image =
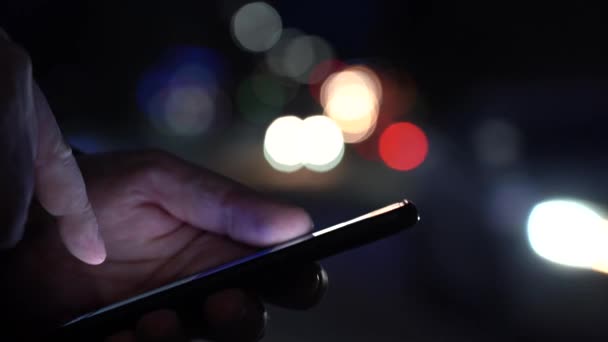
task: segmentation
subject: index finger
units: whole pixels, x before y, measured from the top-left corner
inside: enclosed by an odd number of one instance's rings
[[[35,107],[38,120],[38,146],[35,164],[35,172],[36,194],[40,203],[49,213],[57,218],[61,237],[68,250],[76,257],[89,264],[100,264],[105,260],[106,256],[105,246],[100,234],[98,224],[87,194],[86,187],[81,173],[70,147],[65,141],[45,98],[40,89],[34,83],[33,90]]]

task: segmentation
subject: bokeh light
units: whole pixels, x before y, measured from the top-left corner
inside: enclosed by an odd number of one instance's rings
[[[262,52],[270,49],[279,40],[282,30],[282,22],[279,13],[271,6],[264,2],[255,2],[244,5],[233,15],[231,26],[233,36],[238,45],[244,49],[254,52]]]
[[[401,122],[390,125],[382,132],[379,142],[379,152],[382,159],[386,165],[395,170],[404,171],[415,169],[425,160],[428,152],[428,140],[426,135],[422,129],[411,123]]]
[[[284,29],[280,38],[276,44],[272,48],[266,52],[265,57],[265,61],[269,70],[275,74],[282,76],[286,76],[287,72],[284,67],[285,63],[285,53],[287,48],[292,42],[296,38],[305,35],[300,31],[293,28]]]
[[[520,156],[521,144],[521,135],[517,127],[503,119],[493,118],[484,121],[478,126],[474,134],[474,140],[476,152],[479,159],[482,163],[493,166],[502,166],[507,165],[517,160]]]
[[[326,60],[332,59],[334,54],[330,45],[323,39],[317,36],[305,35],[296,30],[290,29],[286,29],[278,42],[272,49],[267,52],[266,59],[267,64],[270,70],[276,74],[281,76],[288,77],[300,83],[319,82],[322,75],[318,74],[313,77],[311,77],[313,71],[318,64]]]
[[[305,154],[305,143],[303,125],[303,121],[299,118],[295,116],[283,116],[273,121],[269,126],[266,132],[264,142],[264,154],[267,160],[273,168],[283,172],[292,172],[297,170],[302,167]]]
[[[309,89],[311,95],[317,102],[321,103],[321,90],[322,86],[329,76],[338,72],[346,68],[347,64],[339,60],[335,59],[331,59],[320,62],[313,69],[310,74]]]
[[[527,218],[531,208],[539,201],[540,195],[536,182],[529,179],[524,175],[516,173],[515,174],[503,175],[488,188],[488,196],[482,205],[485,218],[488,227],[498,234],[509,236],[520,235],[522,223]]]
[[[282,78],[268,72],[261,71],[254,74],[250,77],[242,81],[238,87],[236,97],[236,101],[239,111],[244,119],[248,122],[265,125],[277,118],[282,111],[284,106],[295,97],[298,91],[298,85],[288,79]]]
[[[297,92],[299,86],[288,80],[269,73],[259,73],[251,76],[251,83],[252,89],[256,97],[262,102],[272,106],[279,107],[283,106],[292,99],[293,99]]]
[[[303,125],[305,141],[305,147],[304,163],[307,168],[316,171],[322,172],[331,170],[338,165],[342,158],[344,153],[344,142],[341,130],[335,122],[326,116],[321,115],[309,116],[304,120]]]
[[[264,156],[273,168],[283,172],[293,172],[304,166],[312,171],[323,172],[331,170],[339,164],[344,154],[344,142],[340,129],[332,119],[322,115],[314,115],[303,120],[295,116],[283,116],[273,121],[267,129],[264,141]]]
[[[382,97],[378,116],[372,133],[364,140],[359,142],[353,146],[358,155],[367,160],[374,161],[380,161],[379,151],[378,146],[380,135],[388,126],[396,122],[401,121],[403,117],[411,115],[415,112],[417,116],[424,116],[427,111],[418,105],[421,103],[417,99],[417,89],[413,78],[407,73],[401,70],[385,67],[375,69],[375,74],[378,78],[381,85]]]
[[[210,125],[215,109],[213,101],[208,91],[202,87],[183,87],[181,88],[174,88],[170,89],[164,105],[165,119],[167,124],[175,133],[185,135],[195,135],[204,132]]]
[[[373,71],[364,67],[351,67],[333,74],[326,79],[321,89],[321,102],[327,115],[337,123],[343,132],[345,143],[355,143],[363,141],[373,133],[378,115],[382,94],[381,84]]]
[[[178,47],[169,50],[160,60],[143,75],[138,84],[137,101],[140,110],[145,113],[153,125],[162,133],[179,136],[195,136],[206,132],[215,121],[218,112],[225,113],[225,103],[218,100],[223,97],[220,87],[220,80],[222,76],[223,65],[219,56],[211,50],[197,47]]]
[[[608,272],[608,229],[608,224],[599,214],[587,205],[579,201],[567,199],[557,199],[543,202],[535,206],[530,213],[527,228],[529,242],[532,248],[536,253],[544,258],[563,265],[592,269],[603,272]]]

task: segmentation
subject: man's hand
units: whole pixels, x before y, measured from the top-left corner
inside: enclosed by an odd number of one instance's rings
[[[270,201],[231,181],[162,152],[130,152],[83,156],[79,160],[107,249],[107,259],[102,265],[92,266],[78,262],[65,251],[56,230],[50,229],[44,219],[33,217],[24,241],[4,259],[5,265],[1,270],[11,275],[15,287],[2,290],[2,295],[12,296],[1,301],[17,303],[18,315],[32,322],[59,324],[83,313],[251,253],[255,247],[272,245],[307,233],[312,226],[309,216],[301,209]],[[253,340],[259,337],[265,322],[265,313],[258,296],[288,307],[306,308],[317,302],[324,287],[323,269],[310,265],[273,278],[274,288],[258,288],[256,292],[233,289],[219,293],[201,302],[198,317],[188,319],[189,326],[180,321],[175,313],[167,310],[150,313],[129,331],[117,332],[116,339],[129,341],[162,336],[173,341],[186,336],[193,324],[204,328],[204,334],[217,339],[238,340]]]
[[[33,193],[45,210],[57,219],[62,240],[73,255],[89,264],[98,264],[103,262],[106,256],[103,240],[99,234],[97,221],[89,201],[81,173],[69,147],[65,142],[44,96],[32,78],[32,68],[30,59],[26,52],[11,42],[6,34],[0,29],[0,224],[0,249],[12,248],[20,241],[24,233],[26,219]]]

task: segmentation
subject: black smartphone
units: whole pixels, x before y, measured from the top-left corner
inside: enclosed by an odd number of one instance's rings
[[[260,250],[251,255],[193,275],[141,294],[88,313],[68,322],[58,329],[57,336],[63,340],[71,340],[84,336],[107,336],[117,331],[133,325],[137,319],[147,312],[157,309],[175,307],[191,298],[197,298],[225,288],[236,287],[247,279],[280,264],[314,261],[378,240],[410,227],[419,221],[418,211],[411,202],[404,200],[355,218],[305,235],[272,247]]]

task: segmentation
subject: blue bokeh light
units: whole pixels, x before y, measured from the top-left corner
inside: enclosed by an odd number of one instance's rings
[[[137,105],[139,110],[147,115],[148,119],[159,129],[166,133],[181,135],[192,135],[203,133],[214,120],[220,110],[214,104],[221,92],[221,86],[226,78],[226,70],[222,56],[213,50],[201,47],[191,46],[177,46],[170,49],[163,54],[156,63],[146,70],[139,81],[137,88]],[[187,93],[205,95],[177,104],[181,107],[175,108],[175,101],[171,101],[177,91],[183,93],[185,89]]]

